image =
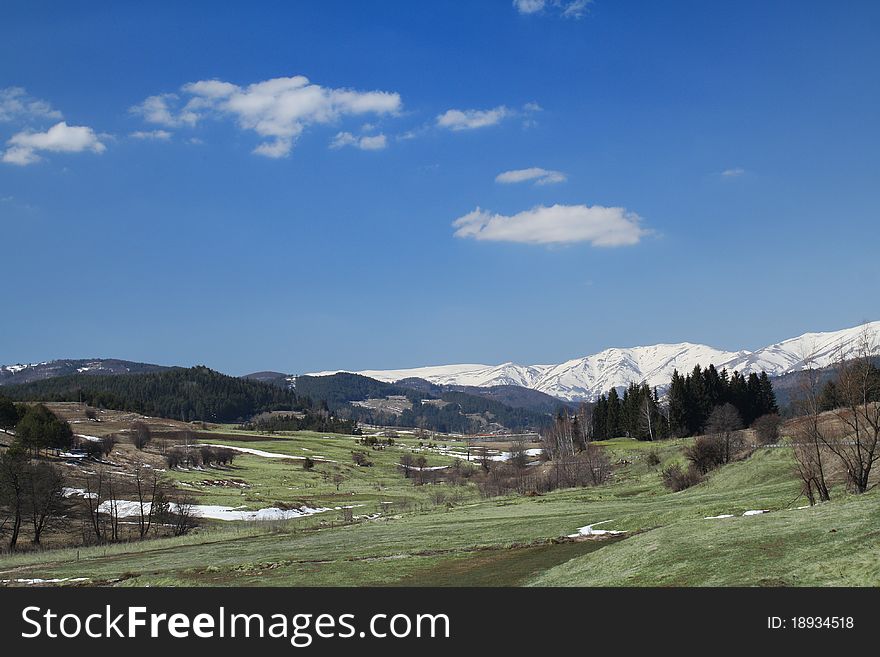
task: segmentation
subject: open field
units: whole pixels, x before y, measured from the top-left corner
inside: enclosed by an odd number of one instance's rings
[[[673,494],[661,486],[659,470],[680,460],[686,439],[651,444],[622,439],[604,442],[616,466],[613,482],[602,486],[558,491],[535,497],[480,498],[473,486],[414,485],[401,474],[397,463],[403,450],[418,450],[418,441],[402,437],[396,446],[375,451],[355,443],[355,437],[306,433],[260,437],[218,426],[200,436],[200,440],[297,457],[309,455],[316,459],[315,471],[304,472],[301,460],[242,454],[228,471],[173,471],[166,474],[194,492],[201,503],[260,508],[276,505],[354,506],[355,521],[346,524],[337,510],[291,521],[264,523],[210,522],[191,536],[109,546],[16,555],[0,559],[0,580],[58,579],[73,582],[130,585],[686,585],[880,585],[880,498],[876,490],[861,496],[848,495],[839,484],[833,491],[833,501],[815,508],[804,508],[789,449],[759,449],[749,458],[723,467],[698,486]],[[581,527],[602,522],[602,529],[625,531],[625,535],[570,539]],[[375,465],[361,468],[350,461],[352,449],[364,449]],[[425,452],[430,466],[449,464],[452,456]],[[663,462],[652,467],[645,456],[655,449]],[[345,476],[339,486],[324,477],[324,471]],[[242,481],[245,487],[204,483],[219,480]],[[438,492],[456,496],[452,501],[435,498]],[[769,511],[761,515],[742,516],[753,510]]]

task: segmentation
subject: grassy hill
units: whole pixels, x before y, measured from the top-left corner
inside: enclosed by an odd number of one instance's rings
[[[220,504],[242,499],[250,508],[281,496],[315,495],[309,501],[355,505],[361,519],[345,524],[337,511],[282,523],[225,525],[180,538],[81,550],[78,563],[65,551],[18,555],[0,560],[0,579],[86,577],[94,583],[137,585],[537,585],[541,586],[622,585],[880,585],[880,509],[878,491],[854,497],[835,485],[832,502],[806,509],[792,472],[791,454],[787,448],[760,449],[747,459],[723,467],[701,485],[673,494],[660,485],[659,469],[682,459],[683,439],[655,445],[619,439],[605,443],[617,466],[614,482],[599,487],[563,490],[536,497],[481,498],[466,486],[454,504],[431,498],[447,486],[411,487],[394,468],[400,450],[411,448],[411,443],[380,451],[373,468],[359,468],[339,492],[309,481],[299,465],[244,455],[236,462],[236,477],[260,485],[245,496],[229,492],[198,492],[202,500]],[[304,454],[303,448],[337,461],[347,471],[355,468],[342,462],[352,446],[352,437],[303,434],[261,444],[267,450]],[[622,537],[573,541],[564,538],[585,525],[608,521],[600,527],[627,532]],[[382,513],[382,503],[413,494],[420,498],[416,504]],[[654,448],[662,463],[651,466],[646,456]],[[743,516],[749,510],[768,510],[763,515]],[[446,457],[435,455],[430,463],[442,463]],[[707,518],[732,513],[730,519]]]

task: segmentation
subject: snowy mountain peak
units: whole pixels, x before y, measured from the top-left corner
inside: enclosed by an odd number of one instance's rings
[[[650,386],[664,387],[670,380],[675,369],[684,374],[698,365],[705,367],[710,365],[747,374],[763,370],[773,377],[806,368],[806,359],[811,360],[814,367],[824,367],[833,363],[839,356],[852,357],[864,330],[876,341],[880,341],[880,321],[838,331],[821,333],[808,333],[756,350],[727,351],[688,342],[642,346],[629,348],[610,348],[595,354],[556,365],[539,365],[525,366],[510,362],[497,365],[471,364],[436,366],[394,370],[367,370],[356,373],[387,382],[392,382],[411,377],[422,378],[437,384],[487,387],[501,385],[516,385],[534,389],[570,401],[593,400],[613,387],[621,388],[633,383],[645,382]],[[337,370],[311,374],[317,376],[335,374]]]

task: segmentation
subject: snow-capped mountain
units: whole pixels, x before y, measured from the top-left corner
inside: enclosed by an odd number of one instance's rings
[[[763,370],[773,377],[806,368],[808,358],[817,369],[830,365],[839,357],[853,357],[861,336],[866,329],[873,340],[880,343],[880,321],[839,331],[822,333],[810,333],[756,350],[727,351],[700,344],[685,343],[626,348],[611,348],[596,354],[554,365],[539,365],[525,366],[510,362],[499,365],[468,364],[424,367],[393,370],[364,370],[356,373],[387,382],[392,382],[411,377],[421,378],[437,384],[478,386],[517,385],[534,389],[569,401],[594,400],[612,387],[624,387],[633,382],[663,387],[669,382],[674,370],[685,373],[697,365],[706,366],[711,365],[746,374]],[[325,371],[311,374],[317,376],[334,374],[338,371]]]

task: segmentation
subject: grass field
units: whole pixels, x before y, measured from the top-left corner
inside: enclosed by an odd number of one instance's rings
[[[398,472],[399,448],[368,452],[376,465],[366,469],[351,464],[352,437],[305,433],[268,440],[227,443],[296,456],[309,452],[333,461],[317,468],[339,468],[347,478],[338,491],[319,473],[303,471],[300,461],[242,455],[228,475],[251,485],[245,491],[201,485],[206,472],[174,472],[179,481],[190,483],[202,502],[258,508],[276,503],[362,504],[366,513],[382,508],[380,502],[415,500],[405,511],[392,507],[380,518],[343,523],[336,511],[282,523],[214,523],[189,536],[113,546],[18,555],[0,560],[0,580],[86,578],[89,583],[127,585],[528,585],[550,586],[583,585],[879,585],[880,577],[880,496],[875,492],[853,497],[837,485],[832,502],[804,510],[788,449],[761,449],[749,458],[723,467],[701,485],[673,494],[661,486],[659,470],[682,457],[683,440],[649,444],[620,439],[604,443],[617,464],[614,482],[599,487],[563,490],[536,497],[479,498],[472,486],[414,486]],[[602,528],[627,531],[623,537],[573,542],[564,538],[582,526],[606,521]],[[432,492],[462,489],[454,505],[431,503]],[[649,466],[646,456],[650,448],[659,451],[662,465]],[[430,453],[430,465],[451,461],[451,457]],[[769,510],[763,515],[741,516],[748,510]],[[705,519],[724,514],[735,516],[727,519]]]

